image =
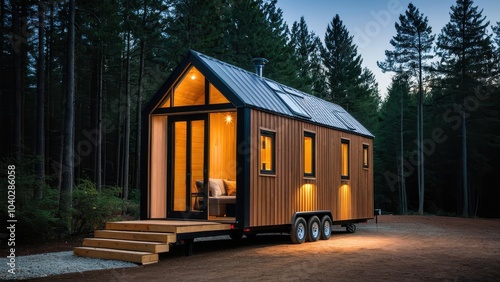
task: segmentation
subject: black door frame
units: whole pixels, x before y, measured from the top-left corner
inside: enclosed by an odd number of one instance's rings
[[[170,218],[195,219],[208,219],[208,171],[209,137],[209,129],[208,114],[194,114],[174,116],[169,116],[168,121],[168,145],[167,186],[167,217]],[[187,121],[186,160],[186,205],[186,211],[173,211],[174,200],[173,198],[174,188],[174,163],[175,155],[174,146],[175,134],[173,124],[182,121]],[[200,121],[204,121],[204,137],[203,160],[204,164],[203,173],[203,191],[201,195],[197,195],[196,197],[203,197],[203,202],[200,211],[193,211],[191,207],[191,199],[192,195],[191,190],[193,183],[191,183],[191,165],[192,155],[191,144],[192,138],[191,123],[194,121]]]

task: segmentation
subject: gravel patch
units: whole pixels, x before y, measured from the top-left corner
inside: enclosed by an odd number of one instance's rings
[[[138,267],[135,263],[112,260],[107,260],[75,256],[72,251],[67,251],[63,252],[57,252],[33,255],[16,257],[15,266],[15,274],[7,272],[10,268],[6,257],[1,258],[0,260],[3,270],[0,274],[0,280],[17,280],[44,277],[68,273],[82,272],[89,271],[107,269],[123,268],[132,267]]]

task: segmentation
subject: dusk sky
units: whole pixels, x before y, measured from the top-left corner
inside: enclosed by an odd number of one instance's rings
[[[435,34],[439,34],[441,30],[450,19],[451,6],[457,3],[453,0],[436,0],[432,1],[422,0],[413,1],[403,0],[359,0],[355,1],[335,0],[278,0],[277,6],[283,10],[283,16],[290,28],[294,21],[298,21],[303,15],[309,28],[323,40],[327,26],[337,13],[354,39],[354,43],[358,46],[358,52],[362,57],[364,66],[368,67],[375,75],[379,86],[380,94],[385,97],[392,73],[382,73],[375,62],[385,60],[385,49],[393,50],[390,40],[396,33],[394,25],[398,20],[400,14],[404,13],[411,1],[426,17]],[[483,10],[483,16],[493,25],[500,21],[500,0],[476,0],[473,4]]]

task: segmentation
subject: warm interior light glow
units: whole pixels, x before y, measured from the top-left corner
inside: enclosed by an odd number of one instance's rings
[[[272,156],[273,152],[272,138],[271,136],[261,135],[261,163],[260,167],[262,171],[271,171],[275,168],[274,167]]]
[[[312,174],[313,172],[313,141],[312,137],[308,136],[304,136],[304,173],[308,174]]]
[[[341,176],[345,178],[348,178],[349,176],[349,143],[345,142],[342,142],[341,145]]]
[[[191,77],[192,80],[195,80],[196,78],[195,74],[194,76],[193,74]]]
[[[225,120],[226,124],[230,124],[232,122],[232,118],[231,114],[227,114],[225,117]]]

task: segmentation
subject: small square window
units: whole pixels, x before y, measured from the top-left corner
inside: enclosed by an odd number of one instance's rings
[[[363,144],[363,168],[369,168],[369,145],[365,144]]]
[[[350,153],[350,144],[349,140],[342,139],[341,144],[341,179],[349,179],[350,177],[349,173],[350,171],[349,155]]]
[[[260,174],[275,174],[275,132],[266,131],[262,130],[260,136]]]

